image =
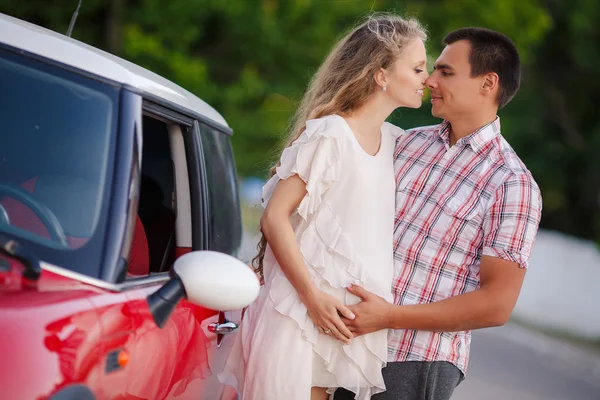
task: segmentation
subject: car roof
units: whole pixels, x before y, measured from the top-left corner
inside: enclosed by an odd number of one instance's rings
[[[64,35],[10,16],[0,13],[0,43],[38,55],[78,69],[134,88],[143,93],[166,100],[227,127],[227,122],[215,109],[193,94],[172,82],[144,68],[106,52]]]

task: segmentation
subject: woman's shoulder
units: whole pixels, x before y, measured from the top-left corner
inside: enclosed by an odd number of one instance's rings
[[[314,119],[310,119],[306,121],[306,130],[305,132],[309,137],[315,134],[319,136],[334,137],[344,137],[344,124],[345,122],[342,117],[336,114],[331,114],[318,118]]]

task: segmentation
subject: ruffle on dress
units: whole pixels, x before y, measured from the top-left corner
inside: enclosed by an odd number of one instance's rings
[[[334,181],[338,180],[340,175],[341,149],[340,137],[342,133],[337,129],[327,129],[331,123],[326,120],[332,117],[326,117],[306,121],[306,129],[302,135],[287,148],[283,152],[281,158],[281,165],[277,167],[275,175],[263,186],[262,197],[263,206],[266,206],[277,184],[280,180],[288,178],[296,174],[306,183],[307,194],[298,207],[298,214],[306,220],[309,214],[314,213],[321,202],[322,196]]]
[[[342,118],[335,115],[307,121],[305,132],[289,147],[282,154],[280,166],[276,170],[276,174],[263,186],[263,207],[267,205],[278,182],[297,174],[306,184],[307,193],[298,207],[297,214],[309,224],[301,235],[299,246],[310,274],[317,287],[327,292],[327,286],[334,288],[344,288],[352,284],[365,286],[365,267],[357,257],[350,239],[345,235],[333,209],[322,201],[327,189],[340,178],[342,154],[342,135],[348,134],[334,118]],[[386,365],[387,349],[381,345],[381,335],[386,342],[386,332],[382,331],[354,338],[349,345],[342,345],[343,352],[339,350],[337,340],[325,335],[320,335],[293,286],[278,267],[268,287],[270,298],[278,312],[295,320],[301,329],[303,338],[313,344],[313,349],[324,361],[325,369],[336,378],[339,385],[357,393],[357,399],[366,399],[375,394],[386,390],[380,370]]]

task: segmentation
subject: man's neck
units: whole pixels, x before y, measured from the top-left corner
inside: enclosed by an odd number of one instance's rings
[[[489,112],[476,115],[472,115],[456,118],[448,119],[450,126],[450,134],[449,138],[451,146],[455,144],[458,140],[471,134],[482,127],[487,125],[495,120],[497,116],[497,109]]]

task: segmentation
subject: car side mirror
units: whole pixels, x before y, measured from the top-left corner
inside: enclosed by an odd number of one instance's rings
[[[177,303],[184,297],[193,304],[214,310],[225,311],[244,308],[254,301],[258,294],[260,286],[259,280],[253,271],[243,262],[229,255],[212,251],[194,251],[178,258],[174,264],[175,276],[158,290],[148,297],[148,304],[155,321],[159,327],[163,327]]]

